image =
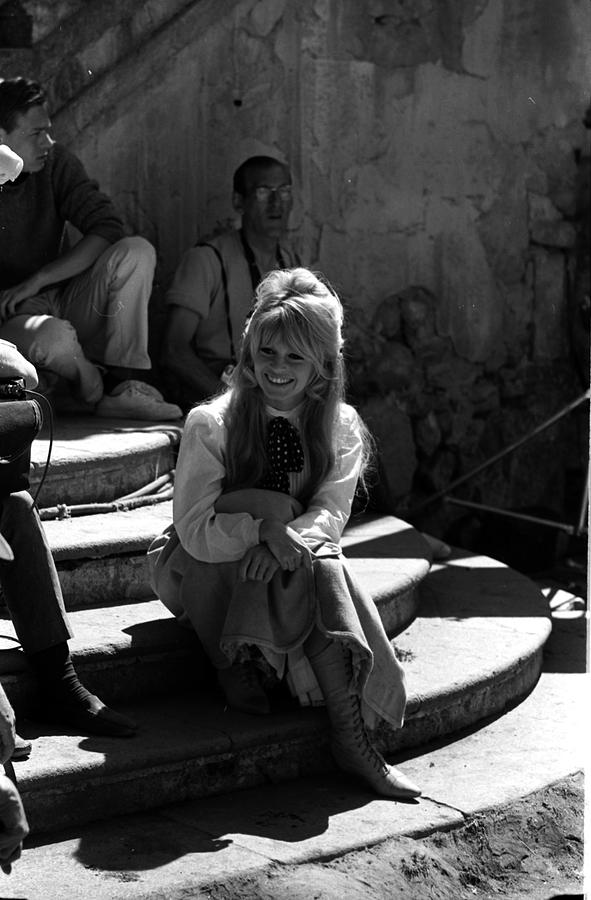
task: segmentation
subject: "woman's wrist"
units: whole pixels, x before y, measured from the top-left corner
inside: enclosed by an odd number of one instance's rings
[[[263,519],[259,528],[259,539],[261,543],[266,543],[273,538],[274,534],[276,535],[278,526],[281,527],[282,524],[280,520],[267,518],[269,519]]]
[[[270,534],[270,519],[263,519],[260,524],[259,529],[259,537],[260,543],[265,543],[268,541]]]

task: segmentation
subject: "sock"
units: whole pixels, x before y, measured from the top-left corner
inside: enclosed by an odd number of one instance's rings
[[[27,658],[38,679],[42,693],[47,698],[54,700],[60,700],[88,707],[92,705],[93,695],[82,685],[74,668],[67,642],[62,642],[35,653],[27,654]]]
[[[113,390],[126,379],[116,377],[107,371],[103,376],[103,381],[104,393],[108,395],[112,394]]]

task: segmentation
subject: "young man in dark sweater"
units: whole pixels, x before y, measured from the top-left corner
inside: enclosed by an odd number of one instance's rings
[[[46,92],[38,83],[24,78],[0,79],[0,143],[9,146],[23,161],[23,172],[13,181],[0,187],[0,338],[13,342],[38,369],[59,375],[72,385],[79,398],[99,415],[152,420],[180,418],[180,408],[164,401],[161,394],[137,375],[152,368],[147,351],[148,333],[147,309],[155,263],[155,249],[142,237],[126,237],[122,222],[109,198],[99,190],[75,155],[50,137],[51,124],[46,103]],[[66,223],[72,224],[83,237],[68,249],[64,242]]]

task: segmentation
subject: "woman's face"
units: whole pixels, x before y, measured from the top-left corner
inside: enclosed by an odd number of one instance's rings
[[[287,412],[295,407],[304,400],[306,388],[314,376],[314,365],[311,359],[303,357],[296,349],[283,341],[281,337],[276,336],[263,341],[254,356],[254,372],[256,381],[263,393],[266,402],[275,408]]]

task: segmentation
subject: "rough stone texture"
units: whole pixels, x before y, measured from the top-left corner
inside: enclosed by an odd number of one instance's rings
[[[56,133],[68,142],[118,202],[130,225],[156,243],[160,258],[154,302],[161,317],[162,293],[183,250],[207,232],[232,220],[229,178],[238,161],[255,152],[289,158],[297,187],[292,223],[295,242],[306,261],[325,272],[346,300],[351,316],[352,393],[382,404],[375,418],[392,417],[379,442],[401,470],[395,492],[410,506],[423,489],[411,475],[426,469],[437,451],[466,471],[474,459],[491,455],[482,419],[510,403],[516,414],[539,397],[552,367],[562,390],[540,404],[542,420],[578,393],[583,366],[573,364],[572,342],[586,344],[568,324],[565,273],[572,269],[584,224],[578,172],[590,153],[583,118],[588,103],[590,10],[585,0],[518,0],[510,5],[499,0],[359,4],[353,0],[240,0],[167,0],[166,4],[133,0],[95,0],[91,9],[77,0],[22,0],[21,6],[33,21],[33,49],[1,52],[7,73],[25,62],[49,84],[56,109]],[[443,439],[436,449],[423,433],[432,413],[439,419]],[[514,504],[522,504],[522,483],[506,491]],[[528,372],[529,396],[511,391]],[[551,468],[564,467],[563,451],[558,451]]]
[[[167,696],[156,700],[157,688],[142,669],[157,672],[160,663],[155,657],[162,631],[153,620],[152,603],[111,609],[103,629],[98,632],[98,612],[81,611],[72,614],[76,635],[72,647],[80,675],[92,690],[124,707],[141,725],[133,742],[93,738],[80,741],[80,735],[48,735],[28,726],[25,734],[36,737],[36,753],[19,765],[19,785],[34,830],[52,830],[101,817],[268,782],[278,782],[330,768],[325,712],[318,710],[280,710],[272,717],[253,717],[225,710],[215,698],[193,686],[203,686],[206,676],[200,667],[192,677],[185,671],[189,691],[183,695],[174,682],[174,665],[161,680]],[[490,559],[457,553],[449,563],[434,567],[426,579],[421,615],[394,643],[405,667],[409,696],[406,725],[402,730],[383,726],[374,734],[380,747],[391,753],[441,737],[501,711],[532,688],[539,674],[542,648],[551,630],[546,600],[532,582]],[[179,663],[190,658],[189,638],[194,636],[170,620],[169,646],[179,648]],[[116,665],[121,670],[107,691],[106,678]],[[7,692],[14,701],[14,684],[7,683]],[[75,800],[84,794],[84,805]],[[353,538],[363,537],[363,528]]]

